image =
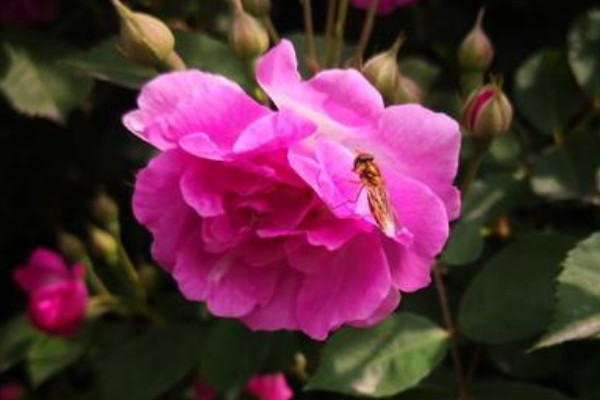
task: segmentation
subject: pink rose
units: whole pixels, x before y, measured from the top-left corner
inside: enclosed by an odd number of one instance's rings
[[[23,394],[23,390],[21,386],[17,383],[11,382],[7,382],[0,385],[0,400],[17,400],[21,398]]]
[[[288,385],[284,375],[281,373],[273,373],[275,374],[263,375],[258,375],[251,378],[247,385],[246,390],[251,395],[257,400],[288,400],[293,397],[293,393]]]
[[[133,199],[134,216],[154,234],[153,256],[175,279],[182,294],[190,300],[205,302],[212,315],[239,319],[255,330],[301,330],[313,338],[322,339],[342,325],[369,326],[388,316],[399,303],[400,291],[413,292],[430,284],[430,266],[448,238],[448,221],[459,216],[460,194],[452,184],[457,170],[460,134],[456,121],[415,104],[385,108],[380,94],[355,70],[325,70],[304,83],[299,76],[292,44],[284,40],[258,61],[257,80],[278,108],[276,112],[252,100],[238,85],[222,77],[192,70],[161,75],[144,87],[138,100],[138,109],[123,117],[127,128],[162,152],[137,177]],[[371,154],[383,180],[383,190],[377,191],[380,203],[388,205],[385,219],[372,212],[373,198],[354,170],[358,155]]]
[[[14,278],[18,284],[29,295],[28,316],[33,325],[50,334],[67,337],[71,337],[75,332],[84,318],[88,293],[83,279],[84,271],[82,266],[76,265],[70,270],[59,255],[52,251],[42,248],[38,248],[31,255],[26,265],[14,270]]]
[[[217,397],[217,393],[210,387],[201,379],[197,379],[194,386],[194,390],[197,400],[215,400]]]
[[[380,14],[389,14],[397,8],[404,7],[415,3],[420,0],[380,0],[377,7],[377,12]],[[372,0],[350,0],[351,4],[359,8],[364,9],[368,8]]]
[[[0,6],[0,21],[7,23],[24,24],[43,22],[49,22],[55,18],[57,9],[57,0],[2,0],[2,4]]]

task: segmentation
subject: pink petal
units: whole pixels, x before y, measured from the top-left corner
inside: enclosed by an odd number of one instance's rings
[[[378,309],[382,302],[388,295],[391,288],[389,269],[385,255],[377,239],[370,235],[359,235],[342,248],[338,250],[327,264],[321,264],[318,273],[307,275],[300,291],[297,301],[297,314],[301,329],[314,339],[321,340],[325,339],[330,331],[349,321],[367,319]]]
[[[367,327],[372,326],[380,322],[387,317],[396,309],[400,302],[401,297],[399,292],[396,288],[392,288],[389,292],[387,297],[385,297],[378,308],[374,311],[372,315],[365,319],[356,321],[349,322],[348,325],[356,327]]]
[[[186,204],[195,210],[201,217],[211,217],[220,215],[225,212],[223,205],[223,193],[216,185],[214,173],[215,168],[210,165],[199,160],[190,164],[181,177],[180,185],[181,195]]]
[[[173,275],[179,286],[180,290],[188,300],[205,301],[210,312],[216,316],[237,318],[249,314],[256,306],[267,304],[271,298],[274,292],[279,273],[279,267],[270,267],[254,268],[243,263],[233,251],[217,254],[206,253],[201,246],[202,241],[201,232],[190,235],[185,245],[180,249],[175,267],[173,271]]]
[[[257,400],[288,400],[293,397],[293,393],[288,385],[284,375],[280,372],[275,374],[254,376],[248,383],[246,390]]]
[[[433,258],[420,255],[414,250],[405,248],[386,238],[382,238],[383,244],[391,270],[392,280],[394,287],[404,292],[413,292],[426,287],[431,283],[431,267],[435,259]]]
[[[256,121],[247,127],[237,139],[232,149],[238,153],[257,151],[265,152],[287,147],[313,134],[317,127],[312,122],[292,111],[284,110],[268,115]]]
[[[165,269],[169,270],[173,268],[178,251],[193,229],[199,222],[197,215],[183,199],[179,186],[180,178],[189,165],[191,158],[179,150],[172,150],[163,153],[151,160],[147,167],[138,173],[133,196],[133,209],[136,219],[150,230],[154,238],[152,249],[153,256]]]
[[[238,85],[222,77],[193,70],[163,74],[144,86],[138,100],[139,109],[125,115],[123,122],[127,128],[144,140],[162,150],[174,148],[182,137],[195,133],[204,133],[218,148],[226,149],[231,147],[242,130],[253,121],[269,113],[268,109],[258,104],[244,93]]]
[[[73,279],[73,276],[61,256],[53,251],[45,248],[37,248],[32,253],[26,265],[18,268],[13,271],[13,276],[20,287],[30,295],[46,285],[61,281]]]
[[[403,7],[410,5],[419,1],[420,0],[380,0],[377,9],[377,13],[383,15],[388,14],[395,10],[396,8]],[[353,5],[359,8],[366,9],[369,7],[370,0],[350,0]]]
[[[422,182],[441,198],[444,203],[448,215],[451,220],[457,218],[460,212],[460,194],[456,188],[452,186],[458,167],[458,155],[460,150],[461,136],[458,123],[444,114],[432,112],[418,105],[403,105],[388,108],[383,115],[379,128],[372,142],[377,146],[373,153],[377,155],[377,160],[382,167],[413,178]]]

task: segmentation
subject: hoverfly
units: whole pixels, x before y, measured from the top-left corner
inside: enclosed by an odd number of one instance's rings
[[[395,237],[397,229],[396,218],[392,207],[389,202],[383,179],[379,168],[375,162],[373,155],[366,153],[359,153],[354,160],[353,168],[353,172],[359,176],[360,180],[367,192],[367,198],[370,211],[375,221],[381,230],[389,237]]]

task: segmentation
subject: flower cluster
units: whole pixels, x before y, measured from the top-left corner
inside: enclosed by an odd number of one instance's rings
[[[27,311],[29,319],[37,328],[50,334],[67,337],[71,337],[75,332],[84,318],[88,294],[83,278],[85,269],[80,265],[75,265],[70,270],[60,256],[52,251],[42,248],[38,248],[31,255],[26,265],[14,270],[14,277],[17,283],[29,295],[29,302]]]
[[[390,314],[400,301],[400,291],[411,292],[430,284],[430,265],[448,237],[448,221],[459,216],[460,194],[452,184],[457,169],[460,134],[456,121],[415,104],[385,108],[381,96],[356,70],[327,70],[304,82],[298,74],[293,46],[284,40],[258,61],[256,79],[277,107],[276,112],[250,99],[239,86],[225,78],[192,70],[161,75],[144,87],[138,100],[138,108],[124,116],[124,124],[134,133],[161,151],[137,177],[133,202],[135,217],[154,234],[153,256],[176,280],[180,290],[187,299],[205,302],[212,315],[239,318],[251,328],[266,330],[301,330],[313,338],[322,339],[342,325],[364,326],[373,324]],[[393,229],[380,229],[380,220],[373,212],[372,194],[354,168],[357,155],[370,155],[381,176],[382,193],[389,202]]]

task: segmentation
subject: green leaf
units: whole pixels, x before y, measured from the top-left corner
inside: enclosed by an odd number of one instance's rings
[[[600,10],[592,10],[576,20],[571,29],[567,37],[568,47],[568,60],[576,80],[586,91],[598,101],[600,101],[600,76],[598,72],[600,69]]]
[[[179,382],[192,368],[197,361],[199,356],[201,335],[197,327],[190,326],[174,326],[166,328],[157,328],[129,341],[113,350],[111,354],[99,361],[97,365],[101,395],[104,400],[122,399],[133,400],[150,400],[158,398]]]
[[[204,71],[222,75],[236,82],[247,89],[252,87],[253,84],[252,69],[250,65],[244,65],[242,61],[235,55],[226,43],[213,39],[204,34],[185,32],[177,32],[175,36],[176,38],[176,50],[185,62],[188,68],[195,68]]]
[[[63,61],[64,65],[79,73],[104,81],[110,82],[120,86],[136,89],[157,75],[157,72],[150,68],[140,66],[128,60],[118,49],[118,36],[113,36],[92,49],[73,56]],[[243,64],[232,52],[226,44],[199,33],[176,32],[176,50],[185,62],[188,68],[194,68],[213,73],[223,75],[245,87],[250,87],[252,83],[248,72]]]
[[[209,332],[202,346],[203,351],[200,360],[200,374],[209,386],[220,392],[224,392],[233,387],[244,384],[252,375],[258,371],[265,362],[269,354],[270,335],[262,334],[250,331],[245,327],[237,322],[226,320],[218,320]]]
[[[492,381],[488,382],[482,382],[474,384],[470,392],[472,400],[570,400],[570,398],[554,390],[548,388],[535,385],[516,382],[497,382]]]
[[[27,355],[27,368],[30,379],[33,385],[37,386],[58,373],[73,363],[83,354],[84,344],[76,340],[58,338],[45,336],[37,340],[30,348]]]
[[[322,361],[315,374],[308,383],[307,390],[325,390],[354,395],[377,397],[389,396],[411,388],[435,369],[445,356],[447,349],[447,336],[446,332],[428,320],[408,313],[397,313],[373,328],[367,329],[344,329],[334,334],[325,347]]]
[[[37,339],[44,336],[43,334],[33,328],[27,319],[23,316],[20,316],[3,324],[0,328],[0,373],[4,372],[21,361],[25,358],[31,344]]]
[[[535,162],[531,180],[532,189],[536,194],[556,200],[574,199],[597,192],[596,172],[600,164],[600,134],[596,127],[590,127],[584,131],[576,131],[567,137],[565,143],[547,149]]]
[[[568,253],[568,257],[564,263],[564,268],[558,279],[558,299],[557,308],[554,320],[547,333],[536,345],[537,348],[555,345],[566,341],[588,339],[600,335],[600,231],[585,240],[578,243],[574,249]]]
[[[486,352],[489,358],[504,375],[524,379],[536,379],[551,378],[557,375],[564,370],[567,361],[564,350],[560,348],[545,349],[535,352],[528,352],[525,346],[517,346],[510,344],[508,345],[502,345],[490,346]]]
[[[441,74],[441,70],[440,67],[420,57],[405,57],[399,63],[399,68],[402,73],[414,80],[425,93],[431,88]]]
[[[579,91],[567,63],[566,55],[559,51],[545,50],[535,54],[523,63],[518,70],[515,78],[514,97],[519,110],[536,129],[550,136],[563,131],[569,120],[578,109],[580,101]]]
[[[572,240],[556,235],[535,234],[521,239],[502,250],[486,263],[467,288],[460,305],[458,320],[461,332],[465,335],[474,340],[486,343],[503,343],[530,338],[544,330],[551,321],[553,309],[554,289],[554,281],[559,272],[560,263],[572,244]]]
[[[456,266],[468,264],[479,258],[484,248],[484,240],[481,233],[482,223],[459,222],[452,230],[450,237],[442,254],[441,259],[444,264]]]
[[[69,112],[82,104],[91,91],[92,81],[86,77],[75,75],[61,65],[61,60],[71,56],[75,51],[64,44],[53,41],[46,35],[37,34],[32,32],[19,31],[5,33],[1,40],[1,48],[6,57],[6,68],[0,79],[0,90],[14,109],[29,116],[39,116],[58,122],[64,123]]]
[[[85,51],[74,55],[64,60],[62,64],[76,72],[103,81],[110,82],[128,88],[137,89],[147,81],[156,75],[155,71],[149,68],[139,66],[126,59],[118,49],[118,38],[114,35],[97,46]]]

